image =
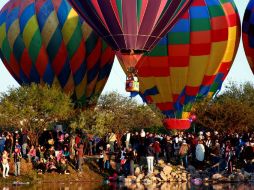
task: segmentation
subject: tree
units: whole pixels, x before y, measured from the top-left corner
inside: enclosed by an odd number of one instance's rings
[[[127,97],[125,97],[115,92],[112,92],[101,96],[95,109],[93,110],[90,109],[86,110],[73,120],[71,124],[72,128],[81,128],[88,133],[103,136],[109,132],[114,132],[118,135],[119,140],[125,131],[140,130],[143,128],[151,128],[162,125],[160,118],[146,105],[142,105]]]
[[[0,122],[1,126],[5,127],[12,126],[15,128],[22,128],[27,129],[32,143],[37,145],[38,141],[38,138],[43,131],[43,128],[47,127],[50,123],[59,122],[67,120],[72,116],[73,112],[73,105],[69,95],[63,93],[58,87],[54,86],[50,87],[46,85],[44,86],[33,84],[29,86],[24,86],[14,89],[10,89],[8,93],[1,94],[0,111]]]
[[[197,115],[197,119],[196,123],[201,126],[207,128],[220,131],[237,132],[249,131],[254,129],[254,98],[253,100],[254,94],[254,89],[253,85],[249,83],[245,83],[240,85],[236,85],[235,83],[231,83],[228,87],[227,85],[225,92],[220,95],[212,100],[204,99],[195,104],[195,114]]]

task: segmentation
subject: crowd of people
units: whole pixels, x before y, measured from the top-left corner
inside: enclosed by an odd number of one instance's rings
[[[113,133],[109,133],[103,138],[77,131],[71,135],[60,130],[46,130],[46,128],[38,140],[38,144],[31,144],[27,130],[11,132],[3,132],[0,136],[0,149],[2,168],[2,174],[4,178],[9,176],[10,163],[14,164],[14,176],[20,176],[21,159],[31,162],[39,174],[47,172],[55,172],[69,174],[68,167],[73,166],[77,171],[82,172],[82,165],[84,162],[84,156],[87,155],[96,158],[98,162],[98,167],[101,172],[108,172],[113,170],[122,175],[134,175],[135,167],[139,167],[140,169],[149,173],[153,173],[154,169],[154,165],[157,165],[160,159],[172,164],[182,164],[186,169],[190,165],[202,170],[208,167],[212,168],[216,165],[220,165],[219,169],[232,173],[235,167],[239,167],[243,168],[248,172],[254,172],[253,161],[254,156],[253,152],[254,148],[254,134],[250,133],[236,134],[220,134],[216,131],[212,132],[200,132],[196,134],[192,133],[179,132],[173,135],[165,134],[157,134],[146,132],[142,129],[141,131],[133,133],[127,132],[123,135]],[[113,167],[112,163],[115,163]]]
[[[0,134],[0,149],[2,168],[2,173],[4,178],[9,177],[10,163],[12,163],[14,167],[14,176],[20,176],[21,160],[23,159],[27,162],[32,163],[33,167],[37,170],[40,175],[46,172],[55,172],[69,174],[68,166],[70,159],[70,139],[68,134],[61,131],[49,131],[45,129],[44,131],[38,140],[38,145],[32,144],[26,130],[22,131],[16,131],[13,133],[6,131]],[[80,148],[76,145],[73,146],[78,153]]]
[[[158,164],[159,158],[171,164],[180,164],[186,168],[190,165],[199,170],[203,170],[209,168],[211,172],[215,173],[219,171],[224,170],[230,174],[236,168],[243,168],[248,172],[254,172],[254,166],[252,162],[254,156],[253,152],[254,148],[254,134],[249,133],[237,134],[220,134],[216,131],[212,132],[200,132],[196,134],[192,133],[179,132],[174,135],[170,135],[164,134],[164,135],[149,133],[143,130],[140,132],[133,133],[127,132],[121,139],[121,143],[117,142],[116,134],[112,133],[108,134],[104,139],[106,146],[105,151],[101,151],[101,163],[100,165],[102,169],[109,169],[110,157],[109,155],[115,154],[116,170],[119,174],[133,175],[134,173],[135,166],[139,166],[142,171],[144,167],[149,174],[153,172],[154,165]]]

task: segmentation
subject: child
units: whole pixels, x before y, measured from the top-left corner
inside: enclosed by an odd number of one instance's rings
[[[19,148],[15,148],[14,155],[14,161],[15,173],[14,171],[15,176],[19,176],[20,174],[20,165],[22,156],[21,152]]]

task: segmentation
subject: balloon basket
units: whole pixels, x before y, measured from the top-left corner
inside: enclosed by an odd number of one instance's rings
[[[126,91],[129,92],[139,92],[139,82],[138,81],[130,80],[126,80]]]
[[[191,121],[188,119],[180,119],[166,118],[168,119],[164,119],[163,123],[166,129],[171,130],[185,130],[189,129],[191,125]]]

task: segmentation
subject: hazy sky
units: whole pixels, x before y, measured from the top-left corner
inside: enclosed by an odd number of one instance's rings
[[[224,85],[228,83],[230,81],[235,81],[241,83],[245,81],[250,81],[254,83],[254,76],[251,71],[246,59],[242,45],[242,41],[236,58],[232,68],[229,74],[224,83]],[[111,91],[117,91],[124,95],[128,96],[130,94],[126,92],[125,91],[125,76],[117,60],[115,58],[115,62],[111,73],[107,84],[104,89],[103,93]],[[16,82],[5,68],[0,59],[0,69],[1,73],[0,82],[0,92],[4,92],[8,90],[9,87],[17,87],[18,85]],[[237,6],[242,20],[243,18],[244,11],[249,1],[247,0],[235,0],[235,2]],[[4,7],[2,6],[8,1],[6,0],[0,0],[0,8]]]

